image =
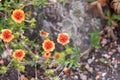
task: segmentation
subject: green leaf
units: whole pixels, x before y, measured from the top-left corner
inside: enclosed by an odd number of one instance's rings
[[[68,67],[70,69],[73,65],[73,63],[70,63]]]
[[[115,20],[120,20],[120,15],[114,15],[112,18],[113,20],[117,19]]]
[[[75,53],[79,53],[79,49],[77,45],[75,45],[75,48],[74,46],[73,50]]]
[[[0,32],[2,29],[2,25],[0,23]]]
[[[74,59],[75,60],[71,59],[70,58],[69,63],[70,63],[68,67],[71,68],[73,66],[78,67],[78,62]]]
[[[110,18],[107,23],[108,23],[109,27],[112,23],[112,20]]]
[[[106,61],[105,60],[105,58],[100,58],[99,60],[102,62]]]
[[[59,80],[59,77],[54,77],[53,80]]]
[[[86,65],[81,65],[80,70],[84,71],[87,70],[85,66]]]
[[[5,9],[2,7],[0,7],[0,11],[3,10]]]
[[[90,39],[92,46],[96,48],[100,48],[99,44],[97,43],[101,40],[100,39],[99,31],[96,29],[94,30],[90,33]]]
[[[74,54],[75,53],[71,54],[71,57],[72,59],[77,57],[80,56],[78,53]]]
[[[111,16],[109,10],[107,13],[107,16],[110,20]]]
[[[69,54],[71,54],[73,51],[72,47],[71,47],[68,45],[66,45],[65,48],[66,48],[65,52]]]
[[[76,67],[78,67],[78,64],[76,60],[74,63],[75,68]]]

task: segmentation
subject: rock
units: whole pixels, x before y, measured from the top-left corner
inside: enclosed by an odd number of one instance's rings
[[[92,73],[93,72],[93,68],[88,65],[90,64],[86,64],[85,66],[87,70],[91,72]]]
[[[78,80],[78,76],[76,74],[74,77],[75,80]]]
[[[104,76],[108,73],[102,73],[102,77],[106,77]]]
[[[83,80],[87,80],[87,76],[83,74],[80,74],[81,79]]]
[[[91,64],[93,61],[93,59],[88,59],[88,64]]]
[[[7,58],[7,57],[12,55],[12,51],[14,50],[10,49],[7,49],[9,50],[5,50],[2,54],[1,57],[3,58]]]
[[[62,33],[63,32],[68,33],[71,38],[71,43],[73,46],[73,44],[78,46],[81,52],[83,52],[89,48],[91,44],[90,43],[90,38],[88,34],[92,31],[93,27],[93,26],[97,26],[98,29],[100,29],[101,24],[99,19],[95,18],[93,18],[85,13],[85,9],[84,8],[86,4],[86,2],[82,0],[67,0],[66,4],[64,5],[60,3],[56,3],[55,1],[57,0],[50,0],[54,2],[55,3],[49,4],[48,4],[39,9],[36,7],[32,5],[29,5],[24,8],[25,12],[31,11],[31,14],[30,19],[34,17],[36,20],[36,27],[37,28],[33,29],[29,27],[27,31],[26,29],[26,36],[27,36],[31,39],[35,39],[35,37],[39,36],[38,34],[41,29],[43,29],[48,32],[50,33],[50,38],[55,41],[58,33]],[[38,37],[40,41],[41,39],[44,40],[41,37]],[[59,45],[57,45],[58,50],[59,49]],[[28,22],[27,25],[29,25]],[[62,50],[61,48],[60,50]]]

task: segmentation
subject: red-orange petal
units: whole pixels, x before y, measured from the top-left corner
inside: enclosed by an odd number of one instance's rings
[[[12,18],[15,22],[20,23],[24,20],[25,16],[24,11],[19,9],[17,9],[13,11]]]
[[[24,58],[25,54],[24,50],[20,49],[16,50],[15,51],[13,54],[13,57],[16,59],[22,60]]]
[[[49,33],[45,31],[41,30],[43,31],[40,31],[40,35],[46,37],[50,36],[49,35]]]
[[[67,45],[65,44],[69,43],[69,39],[70,39],[67,33],[62,33],[58,34],[57,42],[63,45]]]
[[[44,40],[44,41],[42,45],[42,46],[44,50],[45,51],[49,52],[54,50],[55,48],[55,43],[53,41],[49,40]]]
[[[9,42],[13,39],[14,35],[13,37],[11,30],[7,29],[4,29],[3,28],[2,33],[0,36],[3,40],[5,42]]]
[[[44,55],[45,58],[50,58],[51,54],[50,52],[46,52]]]

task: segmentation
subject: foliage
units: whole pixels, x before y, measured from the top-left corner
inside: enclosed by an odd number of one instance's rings
[[[99,48],[100,48],[99,41],[100,43],[100,38],[99,31],[96,29],[94,29],[90,34],[90,39],[92,46],[92,47]]]
[[[65,58],[64,63],[68,63],[67,62],[69,63],[69,67],[68,68],[74,67],[72,66],[78,67],[78,62],[80,54],[79,52],[80,52],[77,46],[74,46],[73,48],[69,46],[66,46],[66,49],[65,54],[68,54],[69,56],[70,57],[66,59]]]
[[[120,20],[120,15],[114,15],[116,14],[112,15],[111,15],[109,11],[107,12],[108,22],[107,22],[109,26],[111,26],[113,21],[118,20]]]

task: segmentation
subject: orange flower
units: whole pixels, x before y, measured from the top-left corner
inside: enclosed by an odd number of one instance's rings
[[[55,53],[54,56],[54,57],[56,60],[60,59],[60,54],[59,53]]]
[[[58,35],[57,42],[63,45],[67,44],[68,42],[69,44],[69,37],[67,33],[61,33],[59,34]]]
[[[46,52],[44,55],[45,58],[50,58],[51,54],[50,52]]]
[[[66,75],[69,71],[69,69],[68,68],[64,68],[63,70]]]
[[[9,42],[13,39],[14,35],[13,37],[11,30],[7,29],[3,29],[2,32],[1,36],[0,34],[1,40],[2,38],[4,42]]]
[[[43,44],[42,45],[43,49],[48,52],[53,51],[55,48],[55,43],[53,41],[49,40],[44,40]]]
[[[16,59],[22,60],[25,55],[25,52],[21,49],[17,49],[19,50],[15,50],[14,54],[13,52],[13,57]]]
[[[14,10],[12,16],[12,18],[15,22],[20,23],[24,20],[25,16],[24,11],[19,9],[18,10]]]
[[[48,33],[45,31],[41,30],[40,33],[41,36],[48,37],[49,33]]]

